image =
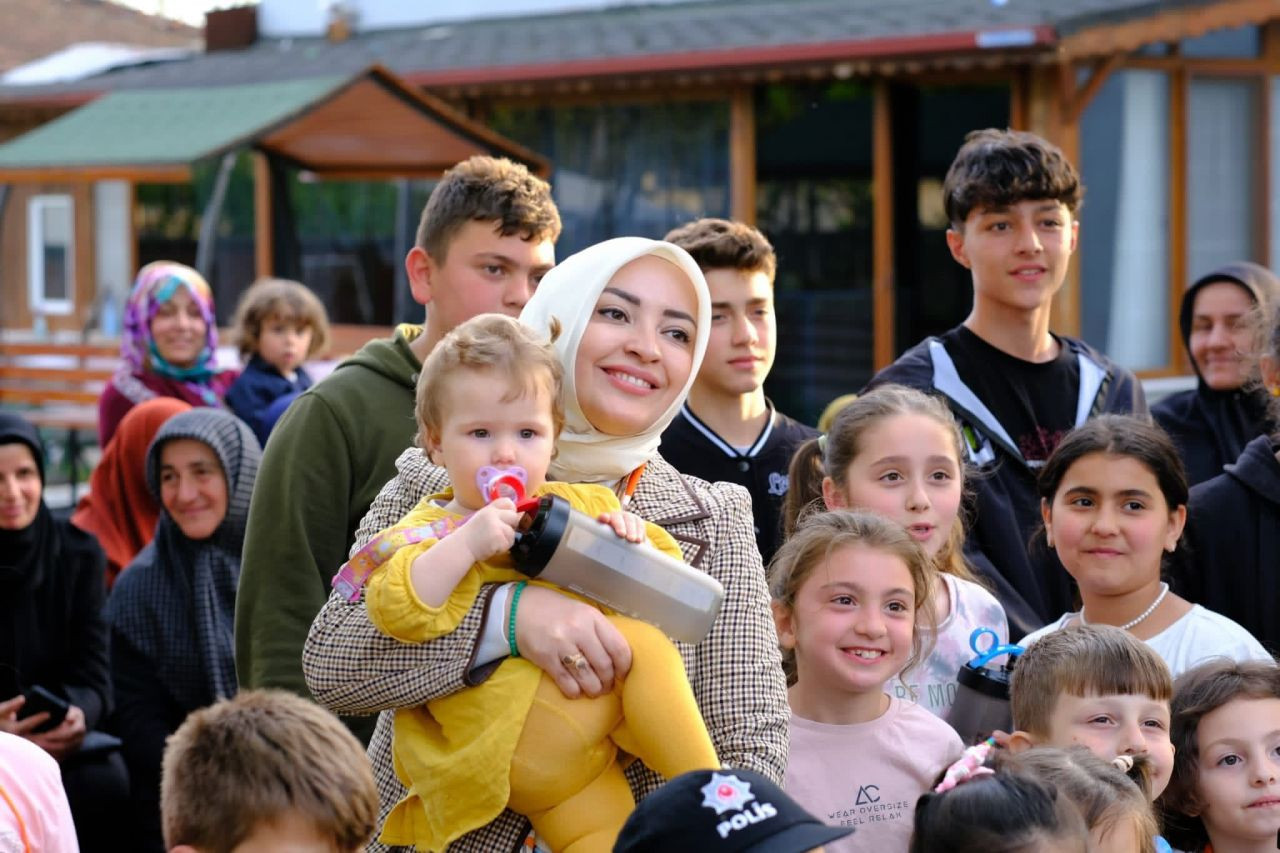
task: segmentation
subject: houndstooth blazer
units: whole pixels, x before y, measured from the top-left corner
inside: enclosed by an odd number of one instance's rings
[[[647,466],[628,509],[666,529],[677,540],[689,565],[702,569],[724,584],[726,599],[710,634],[698,645],[678,643],[698,704],[723,764],[755,770],[781,784],[786,764],[789,709],[767,588],[754,535],[749,493],[740,486],[683,476],[657,455]],[[475,670],[473,659],[491,593],[490,588],[453,633],[423,645],[407,645],[382,635],[370,624],[363,602],[351,604],[333,594],[317,616],[303,650],[303,667],[309,686],[317,700],[339,714],[368,714],[415,706],[485,680],[493,666]],[[399,521],[424,496],[438,491],[448,483],[443,470],[427,462],[419,449],[409,448],[397,460],[398,475],[382,489],[359,528],[353,552],[377,532]],[[507,810],[489,825],[465,835],[448,848],[455,853],[519,850],[529,830],[528,820]],[[382,818],[406,792],[394,773],[391,754],[392,714],[382,713],[368,751],[380,791]],[[648,794],[664,780],[637,760],[626,771],[637,800]],[[390,849],[375,842],[370,851]]]

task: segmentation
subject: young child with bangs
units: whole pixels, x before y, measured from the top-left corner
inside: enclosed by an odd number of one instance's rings
[[[976,628],[991,628],[998,644],[1008,642],[1008,627],[1003,607],[972,573],[963,553],[964,529],[960,514],[965,478],[964,440],[957,423],[942,400],[907,387],[883,385],[846,404],[823,439],[806,442],[793,457],[790,472],[791,484],[784,521],[789,533],[801,514],[823,504],[827,509],[850,508],[876,512],[901,525],[922,547],[935,568],[928,593],[937,622],[929,654],[894,683],[895,694],[946,720],[956,700],[959,669],[976,655],[969,642]]]
[[[1162,802],[1171,840],[1188,853],[1261,853],[1276,850],[1280,831],[1280,668],[1273,662],[1236,662],[1220,660],[1205,663],[1181,675],[1174,686],[1172,738],[1177,750],[1172,780]]]
[[[781,548],[770,565],[770,585],[779,640],[790,675],[790,752],[783,789],[806,809],[835,826],[854,826],[854,836],[827,844],[828,851],[904,850],[910,836],[915,803],[939,772],[960,755],[964,746],[949,725],[914,703],[888,694],[889,683],[922,659],[935,626],[930,596],[935,568],[918,543],[900,525],[869,513],[834,510],[809,517]]]
[[[235,314],[235,334],[241,357],[249,360],[225,398],[232,411],[252,428],[263,447],[273,426],[290,402],[312,385],[312,379],[303,366],[304,362],[327,347],[329,334],[327,314],[319,299],[301,283],[285,279],[265,278],[257,281],[242,295]]]
[[[1149,798],[1158,798],[1170,781],[1174,756],[1169,732],[1172,680],[1168,667],[1154,650],[1125,631],[1109,626],[1086,624],[1051,633],[1027,649],[1014,668],[1010,690],[1014,731],[1007,742],[1011,751],[1020,752],[1035,746],[1067,747],[1081,744],[1107,762],[1121,755],[1146,755],[1151,764]]]

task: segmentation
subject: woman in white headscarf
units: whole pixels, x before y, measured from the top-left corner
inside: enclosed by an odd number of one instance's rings
[[[639,238],[617,238],[586,249],[564,261],[546,276],[521,315],[522,322],[546,332],[555,318],[563,328],[555,346],[565,366],[565,423],[548,478],[612,485],[631,511],[667,529],[680,544],[687,562],[721,581],[727,594],[719,617],[707,638],[695,646],[679,644],[698,703],[721,760],[728,766],[751,768],[779,781],[785,767],[788,709],[765,579],[755,542],[749,496],[741,487],[682,476],[657,454],[661,433],[678,412],[698,370],[709,334],[710,304],[704,277],[689,255],[672,244]],[[490,586],[456,632],[420,646],[407,646],[382,636],[369,622],[364,606],[333,595],[317,618],[304,651],[304,672],[317,699],[335,711],[360,714],[415,706],[484,680],[509,649],[505,636],[508,589]],[[566,696],[599,695],[630,665],[630,649],[598,610],[549,590],[529,587],[519,601],[515,635],[520,653],[552,676]],[[442,472],[413,447],[397,460],[398,476],[382,490],[357,532],[356,548],[406,514],[422,498],[448,484]],[[515,849],[528,830],[527,820],[509,811],[449,847],[456,851]],[[391,764],[391,714],[382,716],[370,748],[385,814],[405,794]],[[639,800],[663,780],[637,761],[626,774]],[[662,272],[672,263],[683,273],[674,289]],[[584,655],[590,666],[567,668],[560,661]]]

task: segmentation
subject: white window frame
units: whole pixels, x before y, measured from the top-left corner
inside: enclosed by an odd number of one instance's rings
[[[67,194],[52,195],[38,195],[31,198],[28,204],[28,257],[29,303],[32,312],[43,315],[69,315],[74,312],[75,300],[75,231],[73,198]],[[50,299],[44,289],[45,279],[44,247],[45,241],[43,213],[47,210],[60,208],[66,211],[68,218],[68,236],[66,274],[66,298]]]

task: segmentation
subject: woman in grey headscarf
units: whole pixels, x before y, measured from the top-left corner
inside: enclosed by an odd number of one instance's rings
[[[249,427],[226,411],[201,408],[178,414],[164,424],[147,450],[146,482],[162,508],[154,541],[139,554],[114,587],[106,609],[111,635],[111,666],[119,732],[130,771],[138,823],[142,824],[150,847],[162,849],[159,818],[159,781],[164,742],[190,712],[236,692],[232,635],[235,600],[248,507],[262,450]]]
[[[1191,486],[1219,475],[1227,463],[1234,463],[1250,440],[1269,432],[1268,397],[1257,377],[1257,366],[1271,309],[1280,294],[1280,280],[1266,268],[1252,262],[1235,262],[1217,268],[1194,282],[1183,296],[1179,318],[1182,337],[1197,377],[1197,388],[1167,397],[1151,408],[1152,417],[1172,437],[1183,459]]]

